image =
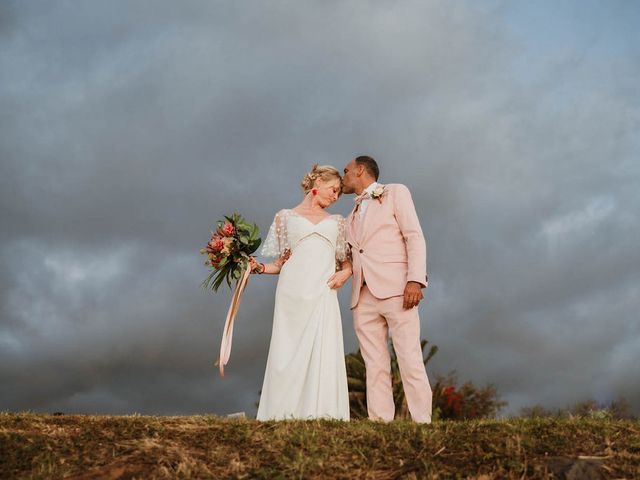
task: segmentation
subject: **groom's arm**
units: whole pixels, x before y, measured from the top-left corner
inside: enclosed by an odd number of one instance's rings
[[[408,263],[408,269],[407,282],[417,282],[423,288],[428,286],[426,262],[427,262],[427,257],[426,243],[409,189],[401,183],[395,186],[396,192],[394,206],[394,212],[397,222],[406,244]]]

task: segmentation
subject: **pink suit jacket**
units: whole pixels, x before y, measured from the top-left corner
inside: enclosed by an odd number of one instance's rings
[[[426,262],[427,258],[426,243],[410,192],[406,186],[401,184],[387,184],[381,199],[369,199],[358,238],[354,228],[354,209],[347,218],[347,240],[351,247],[353,268],[351,309],[355,308],[358,302],[361,288],[364,280],[374,297],[382,299],[403,295],[407,281],[415,281],[426,287],[428,283]]]

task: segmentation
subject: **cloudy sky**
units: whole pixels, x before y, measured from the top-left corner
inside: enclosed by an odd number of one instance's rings
[[[230,292],[213,294],[199,288],[206,271],[198,252],[216,219],[237,209],[266,231],[276,211],[300,201],[299,180],[314,162],[342,167],[355,155],[367,153],[379,160],[383,183],[403,182],[411,189],[428,243],[430,285],[420,309],[423,336],[441,349],[427,369],[431,377],[456,369],[461,380],[496,384],[511,414],[536,403],[555,408],[592,397],[604,403],[623,395],[640,414],[640,258],[638,244],[640,233],[640,4],[634,0],[464,1],[434,0],[396,1],[69,1],[3,0],[0,11],[0,410],[52,412],[173,414],[255,412],[267,355],[276,278],[253,277],[239,314],[227,377],[220,379],[214,367]],[[340,293],[346,352],[358,348],[346,302],[349,285]],[[333,211],[348,214],[353,199],[341,198]]]

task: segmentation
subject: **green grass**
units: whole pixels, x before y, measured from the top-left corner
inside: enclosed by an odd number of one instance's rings
[[[428,426],[404,422],[385,424],[364,421],[342,422],[322,421],[262,422],[240,419],[224,419],[213,416],[187,416],[183,417],[47,415],[2,413],[0,417],[0,478],[325,478],[564,478],[565,472],[580,467],[602,476],[574,478],[640,478],[640,422],[584,419],[525,419],[454,422],[441,421]]]

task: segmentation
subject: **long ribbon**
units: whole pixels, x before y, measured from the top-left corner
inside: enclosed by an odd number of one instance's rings
[[[219,358],[215,365],[219,367],[221,377],[224,377],[224,367],[228,362],[230,355],[232,342],[233,328],[234,321],[239,308],[242,295],[247,285],[250,274],[250,268],[247,268],[238,282],[235,289],[230,306],[229,307],[226,319],[222,338]]]

